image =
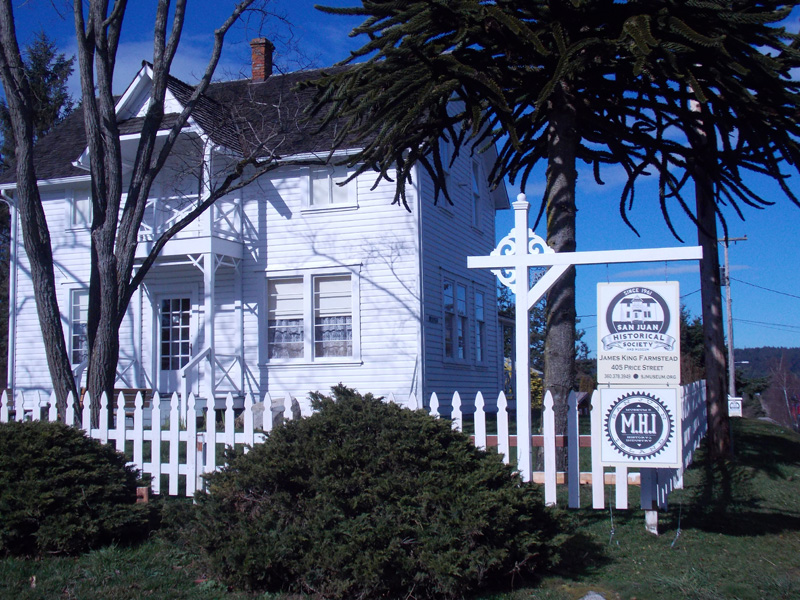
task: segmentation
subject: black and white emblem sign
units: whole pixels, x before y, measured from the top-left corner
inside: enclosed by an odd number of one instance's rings
[[[678,466],[680,457],[680,418],[676,389],[624,389],[602,389],[601,396],[603,423],[603,444],[601,453],[602,463],[609,465],[632,465],[666,467]]]
[[[648,282],[644,283],[628,283],[598,284],[598,383],[637,385],[652,384],[678,385],[680,376],[679,313],[678,284],[674,282]]]
[[[605,313],[606,324],[610,333],[602,338],[603,350],[618,349],[622,351],[645,352],[655,349],[671,350],[675,346],[676,339],[668,334],[671,317],[671,312],[666,302],[659,293],[649,287],[641,286],[634,286],[619,292],[611,301]]]

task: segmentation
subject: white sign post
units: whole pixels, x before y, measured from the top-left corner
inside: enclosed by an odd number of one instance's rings
[[[488,268],[494,270],[502,283],[512,289],[516,296],[516,383],[518,468],[524,481],[532,480],[531,459],[532,455],[529,350],[528,343],[530,310],[569,268],[576,265],[697,260],[702,259],[702,247],[697,247],[555,253],[528,228],[528,217],[529,205],[524,194],[519,194],[513,205],[515,213],[515,227],[490,256],[468,257],[468,268]],[[529,267],[547,267],[545,274],[530,288]],[[549,504],[555,503],[555,497],[546,497],[545,502]]]

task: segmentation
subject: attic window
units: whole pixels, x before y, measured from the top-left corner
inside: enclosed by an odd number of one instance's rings
[[[73,228],[82,228],[91,226],[92,214],[91,196],[88,190],[73,190],[70,205],[70,223]]]
[[[357,188],[355,179],[345,184],[344,183],[352,173],[347,167],[327,165],[323,167],[310,167],[309,172],[309,178],[307,206],[313,209],[346,207],[355,206],[357,202]]]

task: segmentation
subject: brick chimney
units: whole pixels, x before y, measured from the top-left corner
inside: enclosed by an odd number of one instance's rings
[[[252,82],[256,83],[265,81],[272,73],[274,45],[267,38],[257,38],[250,42],[251,47],[252,65]]]

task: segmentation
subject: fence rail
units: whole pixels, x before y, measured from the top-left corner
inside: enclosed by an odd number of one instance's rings
[[[126,452],[133,464],[152,480],[152,492],[191,496],[203,485],[202,475],[216,470],[220,465],[219,455],[224,447],[238,445],[251,446],[264,440],[264,433],[271,431],[277,417],[287,421],[311,410],[306,403],[301,404],[289,394],[267,394],[258,403],[248,393],[242,406],[235,410],[233,395],[227,394],[225,409],[209,415],[208,409],[189,393],[185,408],[197,418],[181,419],[181,399],[176,392],[163,400],[157,392],[147,402],[139,392],[132,402],[121,392],[114,403],[109,403],[104,394],[100,399],[98,425],[91,427],[92,399],[87,393],[80,407],[69,396],[65,422],[81,424],[87,435],[104,443],[113,443],[119,451]],[[580,416],[575,393],[568,400],[567,436],[556,436],[554,424],[553,399],[549,392],[545,396],[542,413],[542,434],[532,436],[533,446],[542,449],[544,471],[533,472],[533,481],[543,484],[546,504],[556,504],[558,485],[567,485],[567,505],[574,509],[581,506],[580,486],[591,486],[591,505],[598,510],[606,505],[606,485],[614,485],[614,506],[621,509],[628,508],[628,485],[641,486],[641,506],[646,509],[665,508],[669,492],[682,486],[683,471],[691,464],[693,454],[705,433],[705,381],[683,386],[681,393],[683,416],[683,469],[660,469],[642,468],[634,473],[623,467],[608,469],[601,466],[599,445],[601,423],[599,392],[594,392],[589,419],[591,435],[580,435]],[[513,416],[504,394],[500,393],[495,402],[487,403],[480,392],[467,404],[457,391],[448,405],[443,405],[435,392],[428,401],[429,413],[440,416],[449,414],[453,427],[462,430],[468,421],[474,443],[481,448],[496,448],[507,464],[511,462],[517,446]],[[17,410],[7,392],[0,395],[0,422],[30,418],[56,420],[57,414],[54,395],[43,408],[36,401],[33,411]],[[556,447],[567,447],[567,472],[556,473]],[[413,395],[403,404],[413,409],[425,408]],[[580,471],[582,448],[584,461],[591,465],[591,471]],[[390,395],[389,401],[398,402]]]

